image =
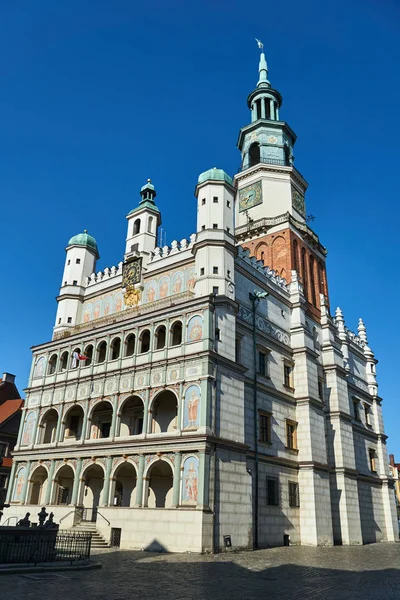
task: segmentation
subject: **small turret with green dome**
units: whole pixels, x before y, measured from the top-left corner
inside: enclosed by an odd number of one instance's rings
[[[198,178],[198,184],[202,184],[206,181],[224,181],[233,186],[233,180],[224,170],[214,167],[200,174]]]
[[[76,235],[71,238],[68,243],[67,248],[71,246],[81,246],[89,248],[95,252],[97,260],[100,258],[98,250],[97,243],[94,237],[88,234],[88,230],[84,230],[84,232]]]

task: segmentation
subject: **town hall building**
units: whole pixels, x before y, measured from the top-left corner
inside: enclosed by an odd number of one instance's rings
[[[238,141],[242,166],[234,177],[215,167],[200,174],[196,187],[197,231],[169,245],[157,246],[161,218],[154,185],[149,179],[140,192],[140,202],[128,212],[125,251],[117,265],[98,270],[99,246],[87,230],[69,239],[52,340],[33,348],[33,360],[11,476],[8,516],[35,515],[45,505],[64,529],[91,521],[107,541],[112,529],[120,529],[122,548],[162,547],[171,551],[219,551],[230,536],[234,548],[269,547],[289,543],[309,545],[355,544],[398,540],[397,519],[376,375],[377,362],[367,340],[367,332],[361,318],[356,333],[347,328],[340,308],[331,312],[326,265],[327,252],[306,218],[306,180],[294,165],[295,133],[280,116],[282,97],[269,81],[266,59],[261,46],[258,83],[247,99],[251,122],[240,130]]]

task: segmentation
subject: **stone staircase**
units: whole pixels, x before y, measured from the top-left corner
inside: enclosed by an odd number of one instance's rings
[[[86,521],[82,521],[81,523],[71,527],[69,531],[77,533],[88,533],[92,534],[92,538],[91,549],[107,548],[111,546],[103,537],[98,531],[94,522]]]

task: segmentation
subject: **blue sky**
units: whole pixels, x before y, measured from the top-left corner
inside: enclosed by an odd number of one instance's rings
[[[329,251],[328,274],[332,308],[341,305],[348,327],[354,330],[361,315],[366,323],[370,344],[379,360],[378,372],[390,449],[400,457],[400,441],[396,438],[398,409],[397,350],[398,242],[399,193],[397,187],[399,123],[398,110],[400,49],[398,34],[400,7],[396,0],[286,1],[284,5],[268,0],[245,2],[221,0],[150,2],[87,0],[17,0],[0,6],[0,178],[1,222],[0,257],[2,268],[0,370],[16,373],[19,389],[26,387],[30,364],[30,346],[50,340],[68,238],[86,228],[97,238],[101,256],[99,267],[115,265],[123,256],[127,212],[139,202],[139,189],[150,176],[156,187],[168,241],[188,237],[195,227],[196,205],[193,194],[198,174],[215,165],[234,175],[241,161],[236,145],[239,129],[250,121],[245,99],[257,82],[258,51],[254,37],[264,40],[271,83],[283,94],[282,116],[299,136],[295,149],[296,165],[308,180],[307,211],[316,217],[312,225]]]

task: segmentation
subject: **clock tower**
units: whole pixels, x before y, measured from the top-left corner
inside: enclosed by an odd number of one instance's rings
[[[302,174],[295,168],[293,150],[296,140],[296,135],[287,123],[280,118],[282,95],[270,85],[268,70],[262,42],[258,42],[260,50],[259,77],[256,87],[248,96],[247,103],[251,113],[251,122],[240,130],[237,146],[241,153],[241,167],[234,180],[237,191],[235,206],[236,241],[290,283],[292,270],[296,270],[303,286],[309,312],[318,318],[320,313],[320,293],[328,299],[325,265],[326,250],[319,241],[318,237],[308,225],[306,215],[305,195],[308,185]]]

